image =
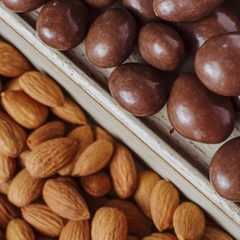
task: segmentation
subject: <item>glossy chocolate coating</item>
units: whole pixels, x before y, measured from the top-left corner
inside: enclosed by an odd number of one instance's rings
[[[56,49],[61,50],[66,50],[71,49],[79,45],[84,39],[87,33],[89,21],[89,14],[88,9],[85,3],[80,0],[52,0],[43,6],[39,14],[37,19],[36,28],[39,36],[42,41],[49,46]]]
[[[108,86],[112,96],[115,98],[119,105],[132,114],[136,116],[147,116],[152,115],[160,111],[165,104],[167,100],[168,96],[168,90],[167,85],[162,76],[161,72],[147,64],[135,63],[126,63],[114,69],[110,75],[108,81]]]
[[[213,13],[207,17],[193,22],[183,22],[177,24],[177,29],[185,44],[187,50],[190,54],[195,55],[198,50],[207,40],[216,35],[223,33],[240,31],[240,20],[230,11],[225,8],[221,7]]]
[[[138,37],[138,44],[139,50],[144,60],[151,65],[161,70],[166,71],[172,71],[176,69],[182,62],[185,56],[185,49],[183,41],[179,35],[174,29],[167,25],[159,22],[151,22],[144,25],[140,30]]]
[[[107,68],[118,66],[122,63],[128,58],[132,51],[136,41],[137,33],[136,23],[133,17],[126,9],[122,8],[112,8],[107,10],[102,14],[94,21],[90,27],[87,35],[85,41],[85,47],[87,56],[90,62],[98,67]]]
[[[32,11],[40,7],[49,1],[50,0],[3,0],[3,4],[9,9],[15,12],[20,13]]]
[[[177,78],[173,84],[167,104],[167,112],[170,122],[175,130],[184,137],[199,142],[212,144],[219,143],[225,140],[233,131],[235,119],[235,112],[231,102],[228,97],[221,96],[212,92],[205,87],[197,77],[195,73],[184,73]]]
[[[88,4],[90,6],[96,8],[102,8],[107,7],[111,5],[115,2],[117,1],[115,0],[84,0],[84,2]]]
[[[167,21],[176,22],[188,22],[197,20],[205,17],[209,15],[214,11],[222,4],[223,0],[153,0],[153,7],[156,15],[163,19]]]
[[[240,59],[240,33],[225,33],[213,37],[208,40],[198,51],[195,58],[194,67],[197,75],[204,85],[212,91],[221,95],[228,96],[233,96],[240,95],[240,69],[239,65]]]
[[[222,145],[215,153],[212,158],[209,170],[209,174],[210,180],[217,193],[224,198],[231,201],[236,202],[240,202],[240,137],[236,137],[229,140]]]
[[[140,24],[144,24],[148,22],[155,21],[161,21],[161,19],[157,16],[156,15],[153,9],[153,0],[123,0],[123,4],[126,9],[129,10]]]

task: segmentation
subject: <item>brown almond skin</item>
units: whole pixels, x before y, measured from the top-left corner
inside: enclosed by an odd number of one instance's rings
[[[176,235],[179,240],[190,239],[200,240],[204,233],[206,224],[205,216],[203,211],[199,206],[192,202],[186,201],[180,204],[176,209],[173,216],[173,225],[175,232]]]
[[[171,182],[162,179],[157,182],[152,190],[150,201],[150,206],[151,214],[154,224],[159,231],[159,232],[163,232],[163,231],[168,229],[171,228],[173,220],[173,215],[176,209],[180,202],[180,197],[178,191],[178,190]]]
[[[101,197],[107,194],[112,188],[112,182],[110,176],[106,171],[102,170],[100,170],[100,171],[87,176],[81,177],[80,180],[83,190],[89,194],[94,197]],[[101,183],[101,184],[98,183],[102,182]]]
[[[205,231],[201,239],[202,240],[216,240],[214,239],[223,240],[233,240],[233,238],[228,234],[224,231],[219,228],[216,227],[206,226]]]
[[[72,139],[64,137],[62,138],[57,138],[46,141],[40,144],[35,148],[32,151],[28,156],[25,164],[27,169],[32,176],[38,178],[45,178],[51,176],[56,173],[60,169],[71,160],[76,150],[76,142]]]
[[[78,124],[83,125],[87,124],[87,121],[86,116],[83,110],[82,109],[74,100],[67,96],[65,96],[65,100],[63,105],[62,106],[50,107],[50,111],[55,115],[61,119],[74,124]]]
[[[108,68],[117,66],[124,62],[128,57],[132,51],[135,44],[137,33],[136,23],[133,17],[126,9],[122,8],[112,8],[114,9],[109,9],[104,12],[94,21],[90,27],[85,40],[85,44],[86,54],[90,62],[95,65],[102,68]]]
[[[99,209],[98,209],[93,218],[91,226],[91,234],[92,240],[97,240],[101,239],[108,240],[122,240],[127,238],[127,221],[126,217],[124,213],[115,208],[109,207],[103,207]]]
[[[27,134],[25,130],[13,120],[10,116],[3,112],[0,112],[0,138],[1,152],[6,155],[12,157],[18,157],[23,150],[24,150],[26,143]]]
[[[51,78],[45,74],[39,71],[29,71],[20,76],[18,80],[21,87],[27,94],[37,101],[43,104],[44,105],[51,107],[62,106],[64,103],[64,95],[59,85]]]
[[[21,218],[14,218],[16,219],[12,219],[8,224],[6,231],[6,239],[16,240],[23,239],[31,240],[35,240],[35,235],[33,230],[29,224],[24,220]]]
[[[38,199],[41,196],[44,183],[45,183],[45,179],[35,178],[32,177],[29,172],[26,168],[24,168],[19,172],[17,174],[13,179],[10,185],[7,196],[8,196],[9,201],[18,207],[23,207]]]
[[[78,221],[70,220],[65,226],[62,231],[60,235],[59,240],[91,240],[91,235],[90,222],[87,220]]]
[[[8,90],[10,91],[2,92],[1,95],[1,102],[2,106],[4,109],[17,123],[25,128],[30,129],[34,129],[38,127],[43,124],[46,120],[48,116],[49,111],[47,107],[32,98],[24,92],[22,91],[14,91]]]
[[[0,230],[0,240],[5,240],[5,233],[4,235],[3,231]]]
[[[75,165],[73,172],[73,176],[86,176],[94,173],[104,168],[109,162],[113,153],[114,148],[113,143],[105,139],[100,139],[95,141],[86,148],[79,157]]]
[[[53,212],[51,210],[47,205],[43,204],[31,204],[21,208],[21,210],[22,216],[24,220],[30,224],[33,228],[35,230],[39,233],[50,237],[59,237],[62,230],[66,223],[66,220],[61,217]]]
[[[0,56],[1,54],[0,63],[0,75],[11,78],[15,78],[20,76],[27,71],[31,70],[33,68],[32,67],[28,60],[13,46],[3,41],[0,41]]]
[[[110,174],[115,192],[121,199],[125,199],[131,196],[135,190],[137,186],[137,171],[135,163],[131,153],[128,148],[127,148],[121,144],[117,143],[114,148],[114,152],[110,162],[109,165]]]
[[[157,182],[161,179],[159,175],[152,170],[144,170],[140,172],[138,172],[138,180],[136,189],[133,196],[135,201],[140,208],[147,217],[151,219],[151,213],[150,206],[151,194],[154,187]]]
[[[88,208],[88,207],[84,199],[76,189],[70,185],[62,181],[61,181],[54,179],[50,179],[48,180],[47,180],[43,188],[42,194],[43,198],[46,203],[52,210],[54,212],[60,216],[66,219],[79,221],[80,220],[86,220],[90,218],[90,214]]]
[[[115,198],[110,198],[104,205],[104,206],[117,208],[117,209],[121,211],[126,215],[128,224],[128,233],[131,234],[139,234],[144,233],[150,231],[151,228],[153,224],[152,221],[145,216],[137,205],[132,202],[128,200],[119,199]]]
[[[61,121],[50,121],[52,122],[48,122],[45,124],[36,129],[28,135],[27,141],[27,145],[31,150],[37,146],[41,143],[47,140],[54,139],[52,138],[64,137],[66,129],[66,128],[65,124]]]
[[[178,238],[176,236],[169,233],[153,233],[148,236],[142,239],[143,240],[178,240]]]

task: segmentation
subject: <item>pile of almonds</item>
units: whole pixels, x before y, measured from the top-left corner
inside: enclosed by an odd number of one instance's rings
[[[188,240],[192,239],[211,240],[216,239],[229,240],[234,239],[208,219],[202,209],[194,203],[184,198],[176,187],[168,180],[163,179],[152,170],[145,168],[138,170],[134,155],[127,147],[112,136],[105,130],[91,121],[81,107],[51,78],[47,75],[34,69],[25,57],[13,46],[1,39],[0,47],[1,104],[0,121],[0,239],[22,239],[31,240],[35,239],[86,240],[135,240],[139,239],[150,240]]]

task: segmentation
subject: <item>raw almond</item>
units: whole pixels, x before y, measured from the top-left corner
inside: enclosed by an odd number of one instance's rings
[[[46,120],[48,116],[48,108],[42,104],[38,102],[22,91],[13,91],[9,90],[11,91],[2,92],[1,95],[1,102],[4,109],[17,123],[24,127],[28,129],[34,129],[38,127],[43,124]]]
[[[43,204],[31,204],[21,208],[21,210],[23,219],[30,224],[33,228],[35,230],[39,233],[50,237],[59,237],[61,232],[63,228],[67,221],[55,213],[51,211],[51,210],[47,205]]]
[[[110,160],[113,153],[114,148],[113,143],[105,139],[100,139],[95,141],[86,148],[82,153],[75,164],[73,172],[73,176],[86,176],[94,173],[101,170],[102,169],[107,165]]]
[[[10,157],[0,152],[0,183],[8,181],[11,177],[12,178],[15,172],[16,168],[16,162],[15,158]]]
[[[180,204],[175,211],[173,217],[173,225],[176,235],[179,240],[200,240],[204,233],[206,224],[204,212],[203,211],[199,206],[192,202],[185,201]]]
[[[30,96],[37,101],[47,106],[52,107],[62,106],[64,103],[64,95],[61,89],[57,83],[51,78],[45,74],[41,72],[37,71],[28,71],[20,76],[19,79],[19,83],[22,89]]]
[[[27,140],[27,145],[31,150],[37,146],[41,143],[47,140],[54,139],[52,138],[64,137],[65,133],[66,127],[64,123],[60,121],[50,121],[39,127],[29,134]]]
[[[201,239],[202,240],[233,240],[233,238],[228,234],[222,230],[218,228],[214,227],[207,226],[205,229],[204,233]]]
[[[114,189],[117,194],[121,199],[125,199],[131,196],[135,190],[137,186],[137,172],[135,163],[131,153],[128,148],[127,148],[121,144],[117,143],[116,143],[114,148],[114,152],[109,165],[110,174],[111,176]]]
[[[57,138],[45,141],[37,146],[32,151],[28,156],[26,160],[26,167],[30,173],[32,177],[41,178],[52,176],[54,174],[66,164],[70,161],[74,154],[76,149],[76,142],[72,139],[64,137],[62,138]]]
[[[106,171],[102,170],[100,170],[100,171],[87,176],[81,177],[80,179],[83,190],[89,194],[94,197],[100,197],[106,195],[112,188],[112,184],[110,176]]]
[[[90,224],[88,220],[76,221],[70,220],[65,226],[62,231],[60,235],[59,240],[91,240],[91,235]]]
[[[1,230],[5,230],[9,221],[12,219],[19,217],[20,217],[20,212],[18,208],[8,201],[7,197],[4,195],[0,195],[0,228]]]
[[[140,208],[147,217],[151,218],[150,202],[151,196],[152,191],[156,183],[161,179],[159,175],[155,172],[152,170],[144,170],[138,173],[138,177],[137,186],[133,196],[135,201]]]
[[[25,144],[27,136],[26,131],[20,126],[9,116],[5,113],[4,112],[0,112],[0,145],[1,147],[0,151],[4,154],[11,157],[16,157],[20,155],[20,154],[24,149],[26,144]]]
[[[25,166],[26,160],[28,156],[31,152],[31,150],[29,149],[24,150],[19,156],[18,159],[18,166],[20,169],[25,168]]]
[[[177,237],[169,233],[153,233],[148,236],[142,239],[145,240],[178,240]]]
[[[16,218],[14,219],[13,219],[8,223],[6,231],[6,240],[35,240],[35,237],[34,232],[30,225],[24,220],[20,218]]]
[[[22,207],[27,205],[39,198],[41,195],[43,186],[45,182],[45,179],[35,178],[32,177],[29,172],[26,168],[24,168],[14,177],[9,188],[7,196],[8,196],[9,201],[18,207]]]
[[[127,219],[124,213],[115,208],[109,207],[102,207],[97,211],[93,218],[91,227],[91,234],[92,240],[97,240],[101,239],[108,240],[125,240],[127,237]]]
[[[67,219],[72,220],[85,220],[90,218],[90,214],[88,208],[88,207],[85,201],[78,191],[73,187],[66,183],[65,182],[54,179],[51,179],[47,180],[43,188],[42,194],[43,198],[46,203],[52,210],[54,212],[60,216]]]
[[[178,189],[170,182],[162,179],[157,182],[152,190],[152,192],[150,202],[150,206],[151,214],[155,227],[161,232],[171,227],[172,225],[173,219],[173,215],[176,209],[179,204],[180,200]]]
[[[65,100],[63,105],[62,106],[52,107],[50,108],[51,112],[60,118],[66,121],[74,124],[78,124],[82,125],[87,124],[87,121],[85,113],[83,111],[77,103],[69,97],[67,96],[65,96]]]
[[[74,139],[77,143],[76,149],[77,149],[75,154],[70,162],[68,163],[62,168],[58,171],[58,174],[63,175],[61,176],[72,175],[73,170],[75,165],[78,160],[79,157],[82,153],[94,140],[94,138],[91,126],[88,123],[87,125],[79,126],[73,129],[67,136],[69,138]]]
[[[147,232],[152,226],[153,225],[151,220],[146,217],[142,212],[137,205],[132,202],[128,201],[130,200],[116,199],[112,198],[107,201],[104,206],[117,208],[119,210],[125,214],[127,218],[128,226],[128,233],[131,234],[138,234],[142,232]]]
[[[20,53],[17,49],[10,44],[3,41],[0,41],[0,75],[12,78],[17,77],[21,75],[25,72],[28,71],[32,68],[29,62],[25,57],[25,56]]]

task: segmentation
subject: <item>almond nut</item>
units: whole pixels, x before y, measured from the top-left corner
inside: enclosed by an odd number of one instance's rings
[[[44,123],[48,116],[48,108],[42,104],[38,102],[22,91],[13,91],[9,90],[11,91],[2,92],[1,95],[1,103],[5,111],[20,125],[28,129],[34,129],[38,127]]]
[[[43,204],[38,204],[34,203],[36,204],[31,204],[26,206],[22,208],[21,209],[23,219],[30,224],[33,228],[35,230],[39,233],[50,237],[59,237],[62,230],[67,221],[55,213],[51,211],[51,210],[47,205]]]
[[[228,234],[222,230],[216,227],[214,227],[206,226],[205,231],[201,239],[202,240],[233,240],[233,238]]]
[[[136,189],[133,196],[135,201],[137,204],[141,209],[145,215],[151,219],[151,215],[150,204],[151,194],[154,187],[157,182],[161,179],[159,175],[155,172],[152,170],[144,170],[140,172],[138,172],[138,180]]]
[[[113,155],[109,164],[109,168],[112,181],[114,189],[117,194],[121,199],[125,199],[131,196],[135,190],[137,186],[137,172],[134,160],[131,153],[128,148],[127,148],[121,144],[117,143],[116,143],[114,147],[114,151]]]
[[[35,240],[35,235],[33,230],[29,224],[24,220],[20,218],[16,218],[14,219],[13,219],[8,223],[6,231],[6,239],[16,240],[24,240],[22,239],[31,240]]]
[[[15,47],[10,44],[3,41],[0,41],[0,75],[11,78],[17,77],[21,75],[25,72],[30,70],[32,68],[29,62],[25,57],[25,56],[20,53]]]
[[[127,221],[126,217],[124,213],[115,208],[109,207],[103,207],[99,209],[98,209],[93,218],[91,227],[91,234],[92,240],[97,240],[101,239],[108,240],[123,240],[127,238]]]
[[[47,106],[52,107],[62,106],[64,103],[64,95],[61,89],[57,83],[48,76],[45,74],[39,71],[28,71],[20,76],[19,79],[19,83],[22,89],[31,97],[42,104]]]
[[[102,170],[100,170],[100,171],[87,176],[82,177],[80,178],[81,184],[82,187],[84,191],[94,197],[100,197],[106,195],[112,188],[112,184],[110,176],[106,171]]]
[[[45,141],[37,146],[32,151],[28,156],[26,160],[26,167],[32,176],[36,178],[43,178],[51,176],[54,174],[66,164],[70,161],[74,154],[76,149],[76,142],[72,139],[64,137],[62,138],[57,138]]]
[[[85,201],[78,191],[73,187],[65,182],[54,179],[51,179],[47,180],[43,188],[42,194],[43,198],[46,203],[52,210],[54,212],[60,216],[66,219],[80,221],[78,220],[86,220],[90,218],[90,214],[88,208],[88,207]]]
[[[91,235],[90,224],[88,220],[76,221],[70,220],[65,226],[62,231],[60,235],[59,240],[91,240]]]
[[[173,215],[176,209],[179,204],[180,200],[178,189],[170,182],[166,180],[160,179],[155,185],[152,191],[150,203],[150,206],[152,219],[156,228],[161,232],[171,227],[172,225],[173,219]]]
[[[205,229],[206,222],[204,213],[202,209],[199,206],[192,202],[185,201],[180,204],[175,211],[173,217],[173,225],[176,235],[179,240],[200,240],[204,233]]]
[[[105,139],[100,139],[95,141],[86,148],[79,157],[76,163],[75,164],[73,172],[73,176],[86,176],[94,173],[101,170],[102,169],[107,165],[110,160],[113,153],[114,148],[113,143]]]
[[[18,207],[22,207],[27,205],[34,201],[40,197],[42,193],[42,189],[45,182],[45,179],[33,178],[30,174],[26,168],[23,168],[13,179],[9,187],[8,194],[7,194],[9,201],[13,204]]]
[[[0,144],[1,148],[0,151],[4,154],[11,157],[16,157],[20,155],[20,154],[24,149],[26,144],[25,144],[27,136],[26,131],[13,120],[10,116],[3,112],[0,112]]]
[[[41,143],[47,140],[54,139],[52,138],[64,137],[65,133],[66,127],[64,123],[60,121],[50,121],[39,127],[29,134],[27,140],[27,145],[31,150]]]
[[[77,103],[67,96],[65,96],[65,100],[63,105],[62,106],[50,107],[51,112],[63,120],[64,120],[71,123],[76,124],[84,125],[88,123],[87,122],[86,116],[84,112]]]

